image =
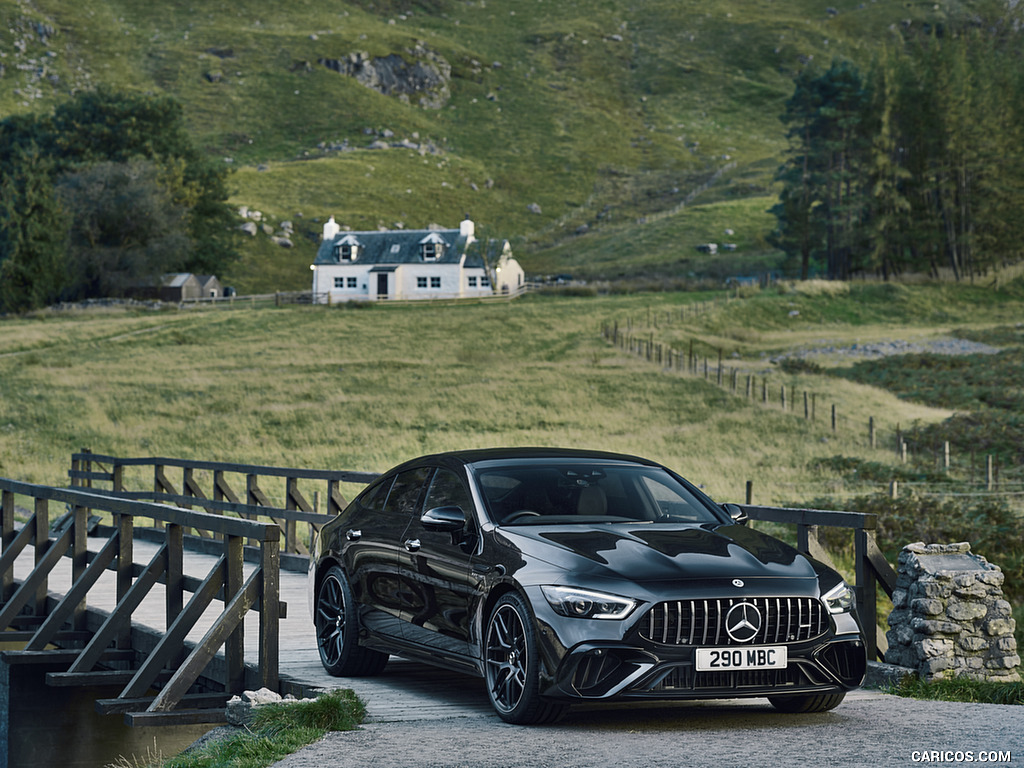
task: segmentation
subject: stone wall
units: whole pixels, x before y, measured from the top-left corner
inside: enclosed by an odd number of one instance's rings
[[[889,618],[887,663],[915,669],[926,680],[956,677],[987,681],[1018,682],[1020,660],[1014,635],[1015,624],[1010,605],[1002,596],[1004,575],[999,567],[970,552],[970,543],[924,545],[919,542],[904,547],[898,558],[898,581],[893,596],[894,609]]]

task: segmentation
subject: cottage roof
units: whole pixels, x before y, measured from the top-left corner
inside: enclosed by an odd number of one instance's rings
[[[441,229],[437,230],[397,230],[354,232],[340,232],[331,238],[322,240],[314,264],[337,264],[339,260],[335,252],[337,245],[358,245],[359,249],[355,265],[394,265],[423,263],[422,246],[426,243],[440,244],[444,246],[437,258],[432,258],[429,263],[448,264],[458,264],[466,250],[468,238],[457,229]],[[482,260],[477,256],[469,256],[464,266],[483,266]]]

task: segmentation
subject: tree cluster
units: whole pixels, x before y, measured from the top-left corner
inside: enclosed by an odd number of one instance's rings
[[[1024,218],[1018,211],[1024,200],[1024,168],[1020,152],[1024,110],[1024,71],[1020,36],[1015,28],[977,24],[960,31],[940,30],[906,41],[896,50],[885,52],[864,74],[850,62],[835,62],[826,72],[801,72],[783,116],[791,143],[789,157],[776,176],[781,183],[780,201],[772,210],[778,220],[772,243],[787,253],[789,265],[805,279],[815,274],[841,280],[857,274],[874,273],[886,278],[905,272],[937,274],[946,270],[959,280],[1003,262],[1019,259],[1024,241]]]
[[[216,274],[237,258],[233,216],[227,202],[227,170],[202,155],[191,143],[179,103],[169,97],[126,94],[104,89],[79,95],[44,116],[13,116],[0,123],[0,311],[25,311],[58,301],[125,295],[135,288],[156,282],[161,274],[177,271]]]

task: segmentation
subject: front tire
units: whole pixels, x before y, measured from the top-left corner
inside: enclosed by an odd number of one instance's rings
[[[824,694],[792,695],[768,696],[769,702],[779,711],[789,713],[811,713],[828,711],[838,706],[845,699],[845,693]]]
[[[539,693],[539,663],[533,621],[525,601],[516,593],[507,593],[498,600],[488,620],[484,643],[485,677],[488,695],[492,705],[500,718],[512,724],[538,724],[555,722],[565,714],[568,705],[542,697]]]
[[[388,658],[386,654],[359,646],[358,642],[359,626],[354,600],[345,574],[339,566],[335,565],[329,568],[322,579],[317,592],[314,622],[320,659],[326,671],[333,676],[371,676],[379,674],[386,665]]]

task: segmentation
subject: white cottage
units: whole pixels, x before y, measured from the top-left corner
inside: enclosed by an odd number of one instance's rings
[[[476,240],[474,223],[467,218],[458,229],[396,230],[358,232],[342,231],[332,216],[324,226],[322,241],[313,264],[313,293],[318,303],[332,303],[356,300],[467,298],[512,293],[523,287],[524,271],[512,256],[508,241],[491,240],[486,243]]]

